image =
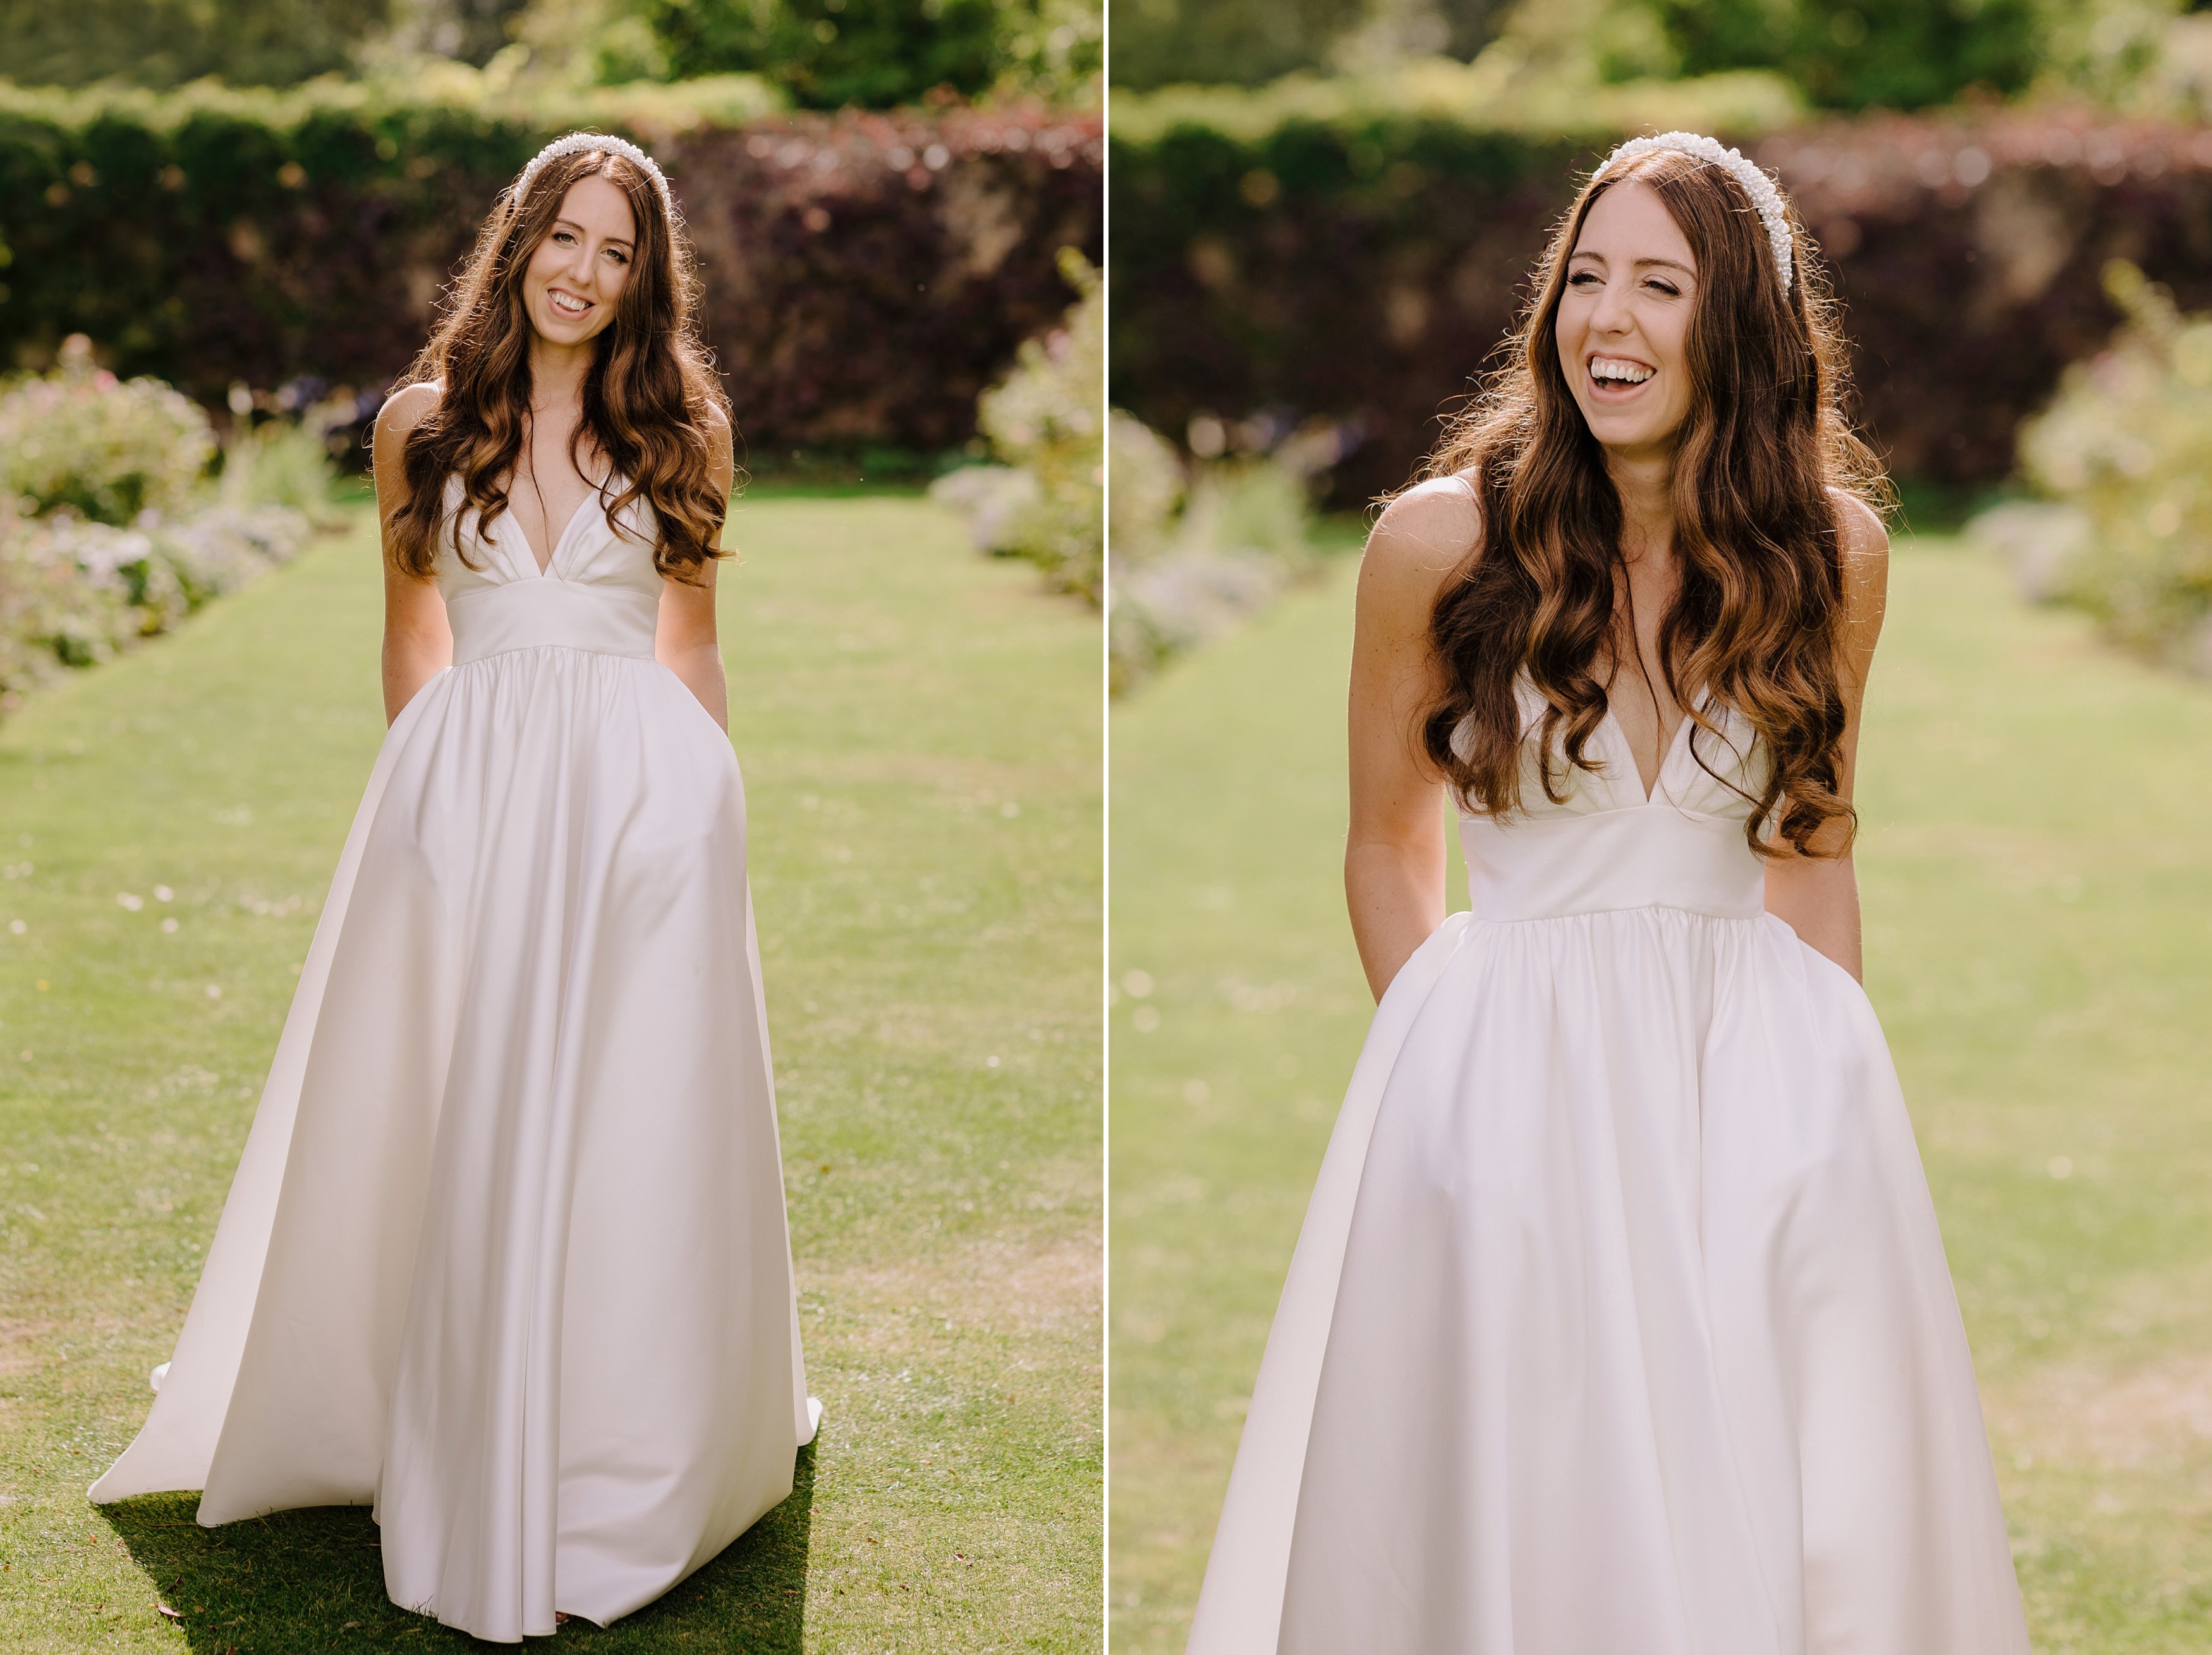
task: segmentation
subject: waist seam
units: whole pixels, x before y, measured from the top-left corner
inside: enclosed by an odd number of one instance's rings
[[[557,650],[647,663],[657,662],[657,657],[651,653],[641,655],[623,651],[562,640],[531,640],[507,645],[462,658],[457,656],[452,665],[454,670],[509,654],[541,650]]]
[[[1771,917],[1769,911],[1763,909],[1753,914],[1717,912],[1675,902],[1654,901],[1621,904],[1604,907],[1567,910],[1552,913],[1499,917],[1470,912],[1470,923],[1497,925],[1524,925],[1560,920],[1648,912],[1667,912],[1681,913],[1693,918],[1747,924]]]

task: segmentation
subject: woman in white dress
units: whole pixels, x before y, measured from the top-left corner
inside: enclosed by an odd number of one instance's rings
[[[1355,937],[1380,1004],[1321,1173],[1261,1367],[1189,1644],[1210,1655],[2026,1655],[2024,1622],[1966,1340],[1910,1125],[1879,1026],[1862,990],[1850,799],[1863,691],[1882,614],[1887,542],[1869,501],[1880,476],[1839,414],[1839,342],[1811,246],[1765,173],[1709,138],[1674,133],[1625,144],[1593,176],[1550,244],[1511,362],[1373,530],[1361,573],[1350,708],[1352,809],[1346,877]],[[1473,912],[1445,917],[1445,802],[1457,805]]]
[[[815,1419],[805,1391],[745,850],[745,815],[714,629],[714,561],[733,472],[729,421],[694,333],[691,269],[668,184],[647,155],[620,139],[580,133],[548,147],[500,199],[423,358],[378,418],[374,457],[387,575],[383,686],[390,728],[340,861],[201,1282],[147,1424],[91,1497],[198,1488],[206,1526],[295,1506],[373,1503],[393,1601],[490,1640],[550,1634],[571,1613],[603,1624],[655,1599],[787,1496]]]

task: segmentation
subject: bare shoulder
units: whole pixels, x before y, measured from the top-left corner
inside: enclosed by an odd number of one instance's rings
[[[1370,531],[1364,553],[1359,581],[1362,601],[1415,605],[1425,616],[1443,582],[1480,543],[1482,516],[1473,489],[1459,477],[1425,481],[1393,499]]]
[[[1872,622],[1878,627],[1883,610],[1890,555],[1889,536],[1880,518],[1866,502],[1844,490],[1832,490],[1841,531],[1840,562],[1846,620],[1856,624]]]
[[[1878,565],[1887,562],[1890,543],[1887,530],[1878,514],[1861,497],[1842,489],[1830,490],[1836,506],[1842,531],[1844,557],[1847,563],[1863,561]]]
[[[442,389],[437,382],[418,382],[403,387],[384,401],[376,415],[374,424],[376,437],[386,440],[403,440],[437,405]]]
[[[706,403],[703,422],[706,433],[709,476],[715,486],[727,494],[734,482],[733,427],[727,412],[711,398]]]

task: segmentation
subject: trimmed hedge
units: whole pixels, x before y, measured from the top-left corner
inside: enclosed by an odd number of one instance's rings
[[[1349,506],[1402,484],[1512,322],[1532,264],[1580,175],[1616,142],[1616,132],[1490,129],[1433,116],[1283,119],[1262,131],[1183,118],[1127,136],[1116,105],[1111,164],[1115,327],[1109,368],[1113,400],[1159,430],[1183,433],[1198,415],[1224,416],[1263,436],[1318,417],[1337,422],[1345,457],[1333,476],[1333,500]],[[2101,349],[2117,318],[2099,285],[2106,262],[2125,257],[2195,308],[2212,304],[2212,130],[2061,112],[1846,119],[1732,136],[1779,174],[1827,252],[1846,309],[1864,424],[1899,476],[1917,482],[1980,487],[2012,473],[2018,423],[2049,400],[2065,364]]]
[[[708,336],[751,452],[867,444],[928,453],[962,445],[974,433],[975,397],[1005,371],[1020,340],[1054,323],[1073,298],[1054,263],[1062,245],[1102,256],[1100,116],[1037,108],[726,118],[736,92],[687,100],[683,87],[642,91],[628,108],[604,95],[565,110],[401,98],[340,85],[271,95],[191,89],[173,95],[0,93],[0,361],[44,367],[69,333],[87,333],[117,373],[158,375],[215,407],[233,385],[358,388],[364,414],[424,341],[434,303],[496,193],[547,138],[589,122],[645,142],[669,172],[702,260]]]

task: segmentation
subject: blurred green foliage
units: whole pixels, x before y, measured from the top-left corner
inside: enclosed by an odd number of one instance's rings
[[[1117,695],[1135,688],[1170,660],[1207,644],[1271,604],[1289,585],[1319,568],[1308,479],[1294,440],[1269,452],[1185,463],[1171,443],[1125,412],[1110,415],[1115,485],[1109,523],[1112,577],[1109,628],[1109,688]]]
[[[1975,97],[2053,94],[2148,114],[2200,116],[2212,96],[2212,28],[2191,26],[2194,0],[1111,0],[1115,39],[1111,83],[1133,93],[1176,87],[1268,88],[1285,76],[1310,88],[1348,75],[1373,82],[1437,65],[1474,64],[1487,94],[1569,105],[1601,86],[1759,73],[1784,81],[1800,101],[1817,108],[1913,110]],[[1489,95],[1467,103],[1466,118],[1495,123]]]
[[[347,67],[353,50],[387,25],[392,0],[0,0],[0,73],[20,84],[80,86],[110,79],[165,88],[211,75],[240,85],[286,85]]]
[[[2046,21],[2039,0],[1650,0],[1685,73],[1698,75],[1745,69],[1767,69],[1786,75],[1819,106],[1844,109],[1881,107],[1914,109],[1947,102],[1972,86],[2009,94],[2027,88],[2042,65]]]
[[[1472,64],[1430,57],[1325,76],[1293,75],[1261,87],[1170,86],[1148,93],[1115,88],[1110,97],[1112,138],[1116,146],[1149,149],[1164,143],[1202,145],[1212,139],[1249,148],[1285,188],[1322,184],[1374,191],[1393,188],[1385,175],[1400,158],[1446,168],[1462,164],[1435,151],[1460,142],[1442,134],[1473,134],[1486,154],[1500,135],[1539,144],[1612,139],[1649,128],[1688,128],[1753,138],[1800,122],[1806,106],[1790,82],[1768,71],[1740,71],[1695,78],[1603,82],[1592,64],[1577,76],[1532,72],[1503,54],[1492,53]],[[1325,130],[1350,149],[1328,156],[1318,136]],[[1210,171],[1192,187],[1212,187],[1224,180]],[[1478,158],[1474,164],[1487,175],[1499,164]],[[1271,205],[1244,200],[1241,210]],[[1240,187],[1243,169],[1225,181]]]
[[[1052,587],[1099,603],[1103,585],[1104,453],[1102,428],[1105,298],[1097,270],[1074,247],[1064,247],[1058,260],[1062,276],[1081,297],[1059,325],[1021,344],[1013,370],[978,400],[978,428],[1001,465],[963,468],[940,479],[931,492],[967,516],[976,543],[994,555],[1023,557],[1040,566]]]
[[[1365,20],[1369,0],[1109,0],[1114,45],[1109,76],[1115,85],[1142,89],[1181,83],[1260,85],[1283,75],[1322,65],[1334,43]]]
[[[677,79],[725,72],[757,73],[785,89],[801,107],[891,107],[913,101],[941,85],[969,95],[987,88],[999,76],[1001,9],[997,0],[638,0],[638,9],[665,51],[668,76]]]
[[[204,78],[236,87],[291,87],[325,75],[356,76],[400,83],[457,69],[488,71],[496,91],[574,91],[632,83],[750,76],[800,108],[895,107],[935,94],[1038,97],[1054,103],[1090,102],[1103,64],[1100,0],[88,0],[65,7],[39,0],[0,0],[0,79],[23,87],[130,86],[166,89]]]
[[[2031,482],[2087,518],[2078,549],[2051,583],[2052,592],[2090,610],[2118,641],[2149,658],[2212,674],[2212,315],[2184,316],[2168,294],[2131,264],[2116,261],[2106,271],[2106,291],[2127,318],[2106,353],[2069,369],[2050,409],[2022,427],[2021,461]]]
[[[680,79],[728,73],[755,74],[782,90],[798,107],[890,108],[950,94],[969,99],[995,90],[1078,100],[1102,67],[1103,30],[1097,0],[616,0],[598,32],[599,77]]]

